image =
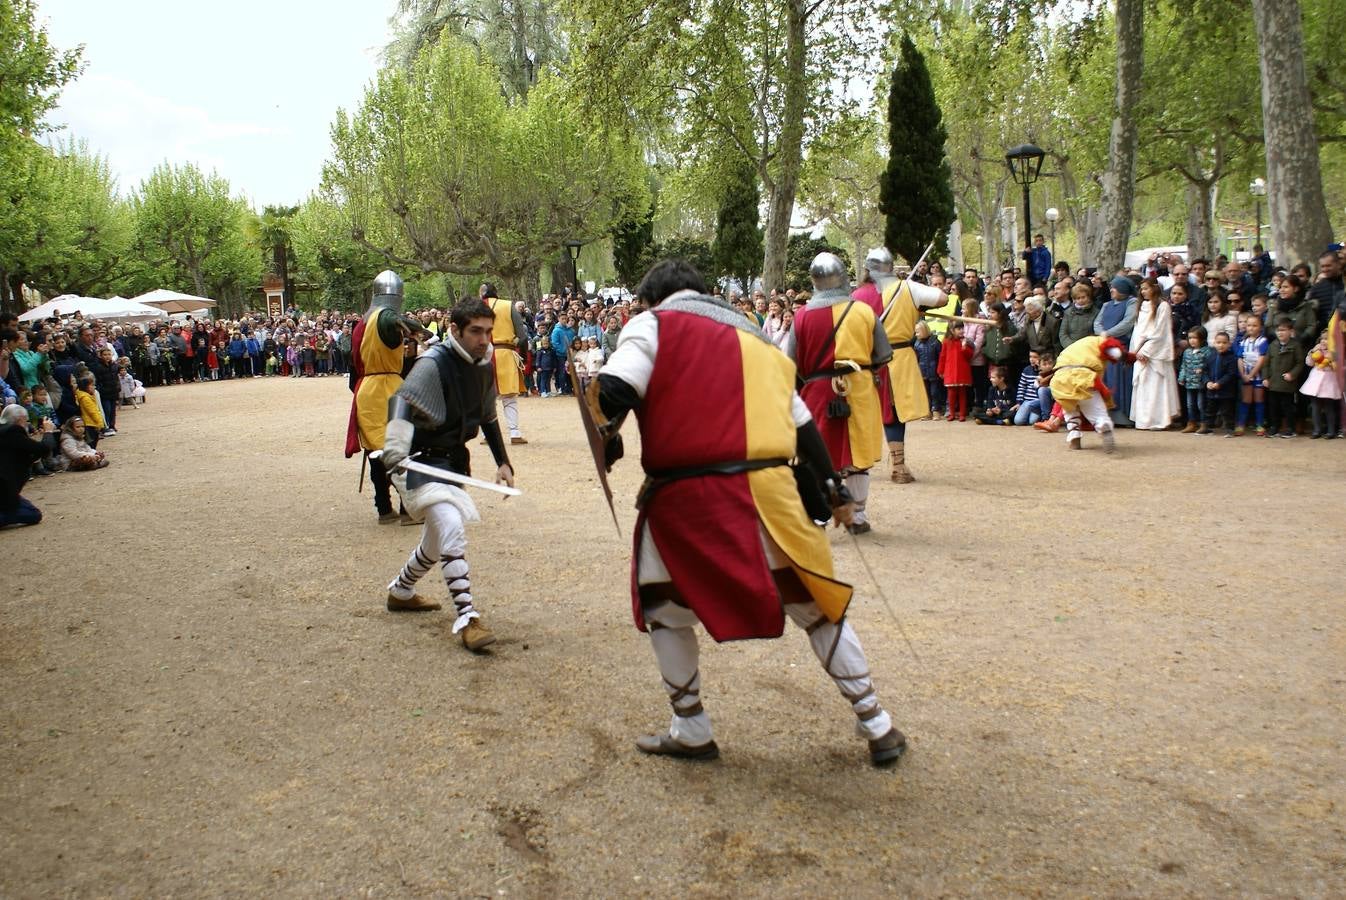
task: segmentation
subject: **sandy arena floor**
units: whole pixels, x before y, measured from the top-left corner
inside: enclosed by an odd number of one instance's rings
[[[1008,896],[1346,895],[1346,632],[1343,581],[1346,444],[1121,433],[1121,454],[1067,453],[1061,436],[927,421],[910,427],[909,460],[920,481],[904,488],[876,479],[865,549],[920,657],[913,658],[843,533],[831,532],[840,573],[859,588],[851,617],[867,649],[882,697],[913,746],[897,770],[873,771],[844,704],[795,629],[781,641],[702,647],[704,694],[724,756],[717,764],[685,764],[635,753],[633,737],[666,726],[667,705],[646,639],[631,627],[627,589],[628,537],[617,539],[593,478],[571,400],[523,401],[528,446],[513,451],[524,497],[481,499],[485,521],[471,530],[474,592],[500,641],[488,655],[472,656],[449,634],[450,614],[387,614],[383,589],[418,538],[418,529],[375,525],[370,494],[356,494],[358,462],[341,457],[349,396],[342,379],[231,382],[154,390],[147,408],[122,412],[123,434],[107,441],[110,469],[36,481],[25,492],[48,516],[38,528],[0,532],[6,576],[0,607],[0,887],[1,896]],[[614,481],[623,531],[630,535],[638,476],[634,422]]]

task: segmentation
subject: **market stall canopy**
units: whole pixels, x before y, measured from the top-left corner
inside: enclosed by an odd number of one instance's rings
[[[59,317],[71,316],[78,311],[89,317],[97,315],[92,310],[97,306],[107,301],[71,294],[66,294],[55,298],[21,314],[18,320],[22,322],[30,322],[43,320],[54,316]]]
[[[202,309],[217,306],[216,301],[206,298],[164,289],[157,289],[131,299],[137,302],[155,307],[161,311],[169,313],[184,312],[193,312]]]
[[[102,319],[137,322],[149,321],[166,317],[166,313],[158,307],[117,296],[99,301],[100,306],[97,312],[91,313],[85,309],[85,315],[92,315]]]

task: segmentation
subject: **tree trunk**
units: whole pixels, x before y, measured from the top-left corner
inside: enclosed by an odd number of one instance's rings
[[[1186,184],[1186,204],[1187,208],[1186,237],[1189,260],[1197,258],[1213,259],[1215,255],[1214,248],[1214,203],[1213,186],[1209,183],[1188,180]]]
[[[806,0],[787,0],[787,24],[785,66],[783,77],[785,90],[777,158],[778,168],[770,194],[764,238],[763,289],[784,288],[790,223],[793,215],[802,156],[804,133],[804,119],[808,103],[805,67],[806,45]]]
[[[1253,0],[1253,12],[1258,40],[1267,172],[1267,204],[1273,242],[1278,262],[1288,267],[1302,261],[1314,263],[1331,240],[1332,233],[1324,198],[1314,114],[1306,78],[1300,0]]]
[[[0,269],[0,312],[13,312],[17,314],[22,312],[13,301],[12,294],[8,282],[8,274]]]
[[[1102,232],[1098,250],[1098,267],[1109,275],[1122,267],[1132,225],[1138,133],[1136,113],[1140,96],[1143,61],[1143,0],[1117,0],[1115,20],[1117,50],[1116,83],[1107,168],[1102,177]]]

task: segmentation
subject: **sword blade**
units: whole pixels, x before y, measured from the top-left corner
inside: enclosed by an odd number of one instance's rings
[[[404,459],[395,468],[407,471],[413,471],[444,482],[474,487],[502,494],[508,496],[518,496],[523,493],[519,489],[474,478],[409,459]],[[371,458],[376,458],[380,451],[371,454]]]
[[[917,652],[914,645],[896,614],[888,598],[862,550],[858,537],[849,532],[856,554],[859,558],[875,590],[909,649],[914,659],[924,668],[924,663]]]

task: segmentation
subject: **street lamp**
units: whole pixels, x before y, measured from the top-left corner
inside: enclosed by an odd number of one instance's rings
[[[578,269],[577,264],[581,249],[583,245],[582,241],[572,239],[565,241],[563,245],[567,250],[572,263],[572,285],[574,290],[578,293]]]
[[[1045,155],[1045,151],[1033,144],[1023,144],[1009,150],[1005,154],[1007,165],[1015,182],[1023,186],[1024,234],[1026,244],[1031,244],[1030,191],[1030,185],[1038,179]]]
[[[1262,198],[1267,194],[1267,186],[1264,178],[1258,177],[1251,182],[1249,187],[1250,191],[1255,198],[1256,216],[1256,224],[1257,230],[1255,243],[1261,243],[1262,217]]]
[[[1059,209],[1050,206],[1045,212],[1045,216],[1050,225],[1051,246],[1053,262],[1056,263],[1055,230],[1055,225],[1060,217]]]

